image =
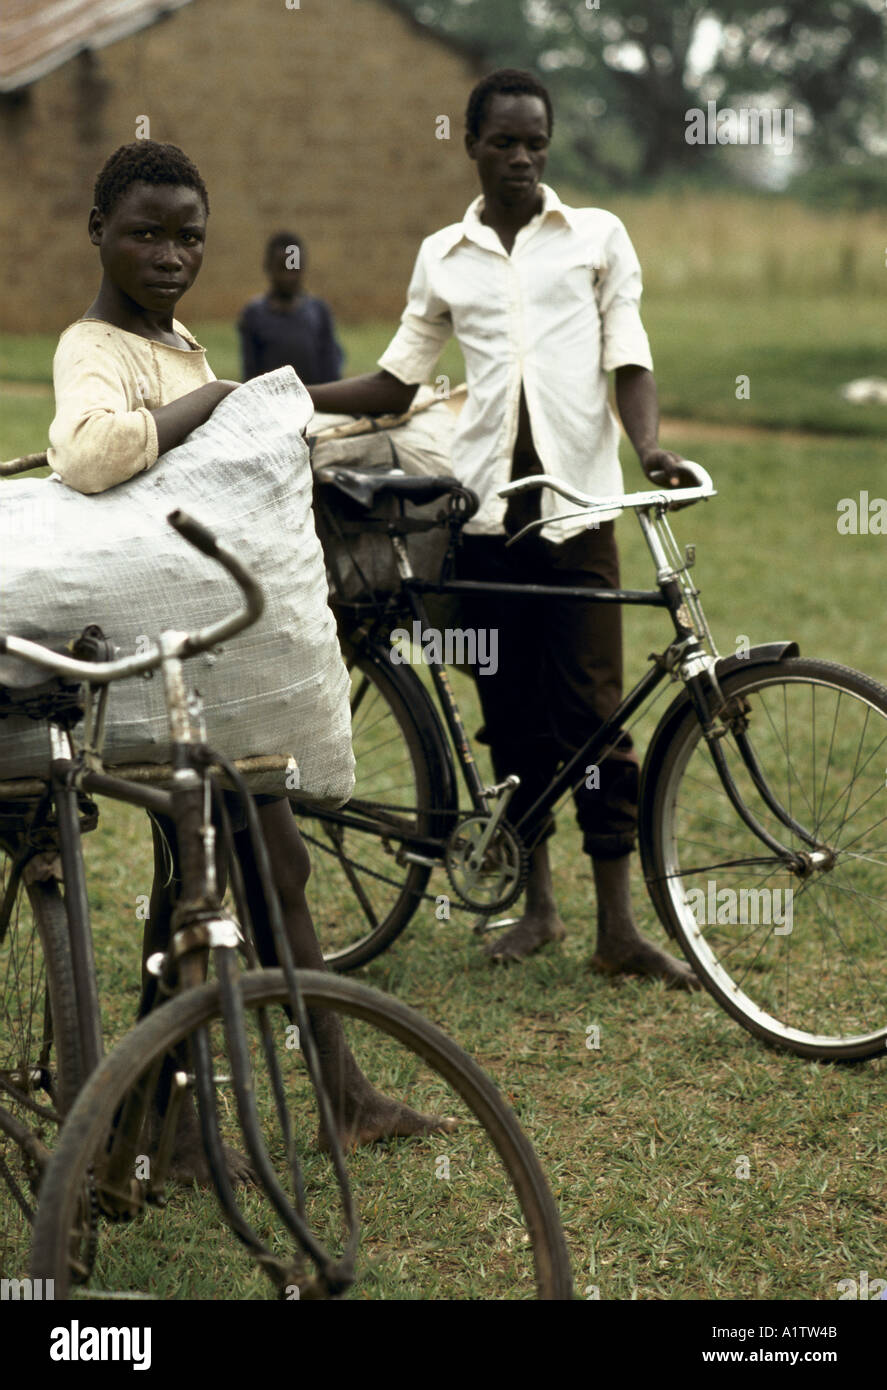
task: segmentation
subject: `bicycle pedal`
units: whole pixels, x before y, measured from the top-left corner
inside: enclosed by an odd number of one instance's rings
[[[491,922],[487,917],[482,917],[478,919],[473,928],[473,934],[482,935],[488,932],[501,929],[515,925],[521,919],[512,917],[497,920]]]

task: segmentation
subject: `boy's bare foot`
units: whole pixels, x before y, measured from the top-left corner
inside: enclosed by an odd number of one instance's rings
[[[345,1149],[391,1139],[452,1132],[458,1127],[455,1119],[422,1114],[399,1102],[385,1097],[367,1084],[366,1089],[360,1088],[359,1094],[346,1097],[340,1107],[334,1107],[340,1141]],[[317,1142],[322,1151],[327,1151],[329,1147],[325,1134],[319,1131]]]
[[[176,1145],[167,1174],[168,1180],[175,1183],[188,1185],[195,1181],[201,1187],[213,1186],[213,1182],[209,1165],[203,1145],[200,1141],[196,1147]],[[243,1154],[223,1144],[223,1154],[229,1181],[234,1185],[256,1184],[256,1174],[248,1158]]]
[[[173,1151],[167,1171],[167,1180],[179,1184],[190,1184],[196,1181],[199,1186],[212,1186],[212,1178],[208,1161],[203,1144],[199,1121],[193,1098],[189,1093],[185,1099],[180,1116]],[[243,1154],[227,1145],[223,1145],[224,1162],[230,1182],[234,1185],[257,1183],[256,1175],[249,1159]],[[149,1154],[153,1157],[160,1141],[161,1121],[156,1114],[149,1123]]]
[[[566,934],[564,926],[555,909],[543,912],[527,912],[505,933],[485,946],[484,953],[492,962],[505,963],[521,961],[551,942],[562,940]]]

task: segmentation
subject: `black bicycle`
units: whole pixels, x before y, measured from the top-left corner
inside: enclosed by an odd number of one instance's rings
[[[54,1282],[54,1296],[254,1297],[272,1288],[283,1298],[396,1297],[570,1297],[569,1263],[556,1208],[533,1148],[490,1079],[451,1039],[413,1010],[362,985],[320,972],[296,972],[244,768],[207,747],[198,706],[185,684],[183,663],[256,622],[264,602],[256,580],[199,524],[177,512],[169,520],[185,539],[226,568],[243,593],[241,609],[198,633],[165,632],[148,652],[120,658],[98,629],[87,629],[68,656],[15,637],[0,638],[0,652],[29,664],[0,691],[4,713],[29,716],[47,725],[46,777],[0,782],[0,1220],[4,1276],[22,1277],[33,1223],[31,1275]],[[182,878],[168,950],[148,961],[162,1002],[103,1058],[103,1038],[81,838],[97,822],[96,796],[171,817],[177,826]],[[373,1115],[341,1114],[332,1101],[309,1019],[313,1009],[346,1017],[350,1045],[384,1095],[449,1122],[439,1131],[345,1156],[346,1133],[358,1139]],[[110,683],[156,669],[162,672],[170,727],[170,766],[107,772],[101,762]],[[246,815],[280,969],[259,969],[248,903],[216,772],[239,793]],[[198,1186],[174,1187],[176,1148],[195,1097],[199,1144],[212,1199]],[[232,888],[232,911],[226,907],[217,874],[217,824]],[[250,1183],[236,1190],[232,1163],[248,1167]]]
[[[649,590],[598,590],[415,577],[406,538],[434,523],[408,514],[415,504],[446,500],[442,522],[455,537],[476,508],[476,499],[451,478],[408,478],[396,473],[368,475],[362,516],[355,513],[361,490],[346,482],[351,512],[339,531],[387,536],[400,579],[394,593],[369,593],[338,605],[351,671],[357,782],[352,800],[339,812],[300,812],[300,824],[312,847],[314,920],[330,966],[348,972],[389,948],[423,902],[433,868],[444,868],[453,903],[487,918],[508,908],[522,892],[527,862],[526,825],[545,818],[593,768],[602,768],[621,731],[642,713],[664,681],[677,687],[647,747],[641,782],[639,837],[645,881],[659,917],[710,992],[739,1023],[763,1040],[809,1058],[854,1060],[879,1054],[887,1041],[887,953],[883,945],[887,883],[887,689],[865,676],[829,662],[801,658],[793,641],[770,642],[723,658],[717,653],[690,572],[696,549],[680,554],[669,524],[668,511],[716,495],[708,474],[698,469],[698,486],[593,499],[549,477],[512,483],[501,495],[546,485],[572,505],[567,515],[591,523],[603,513],[634,510],[655,566],[656,587]],[[490,593],[648,606],[667,610],[675,634],[611,717],[577,751],[522,820],[510,825],[507,815],[513,780],[483,785],[442,657],[431,649],[423,655],[443,717],[410,663],[392,661],[392,629],[406,618],[421,633],[431,629],[426,600]],[[327,489],[339,482],[336,470],[327,470]]]

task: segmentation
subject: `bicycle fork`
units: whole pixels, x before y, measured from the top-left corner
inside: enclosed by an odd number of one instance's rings
[[[690,546],[683,561],[661,507],[638,512],[638,519],[657,571],[657,582],[673,619],[677,640],[668,669],[677,670],[696,712],[706,743],[725,793],[740,818],[757,837],[784,862],[789,871],[802,877],[827,864],[832,855],[777,799],[766,782],[748,735],[747,702],[725,700],[716,675],[717,654],[697,591],[688,574],[695,557]],[[759,795],[777,820],[810,848],[805,852],[794,851],[775,838],[747,806],[737,786],[723,752],[722,738],[731,733],[742,761]]]
[[[748,703],[740,698],[729,701],[723,696],[713,671],[714,660],[699,653],[690,656],[683,666],[693,668],[691,673],[682,670],[682,676],[698,717],[709,752],[727,797],[739,816],[757,838],[780,858],[791,873],[804,878],[814,869],[826,867],[834,857],[832,850],[823,847],[817,837],[795,819],[773,793],[764,776],[748,734]],[[736,748],[758,794],[777,820],[809,848],[805,851],[793,850],[772,835],[747,805],[734,779],[723,750],[723,739],[728,733],[732,735]]]
[[[221,1011],[239,1122],[255,1172],[280,1219],[317,1268],[317,1280],[306,1279],[301,1258],[284,1260],[270,1252],[240,1212],[226,1165],[219,1125],[209,1028],[198,1027],[189,1039],[201,1133],[217,1195],[230,1227],[282,1293],[295,1283],[302,1297],[337,1297],[352,1284],[358,1225],[308,1022],[289,955],[280,908],[256,814],[242,779],[225,758],[219,759],[243,797],[280,960],[286,973],[303,1044],[345,1205],[349,1236],[345,1257],[337,1262],[313,1234],[305,1219],[304,1187],[292,1137],[281,1072],[266,1011],[258,1013],[263,1054],[269,1071],[277,1117],[284,1139],[296,1200],[295,1208],[278,1180],[261,1134],[236,953],[243,939],[235,921],[222,910],[215,867],[215,832],[210,817],[209,750],[194,742],[180,659],[171,653],[177,634],[162,634],[160,641],[171,736],[174,772],[173,805],[178,834],[183,893],[173,915],[170,947],[165,959],[153,963],[166,993],[204,983],[210,953],[219,984]],[[148,1187],[148,1197],[158,1200],[171,1154],[188,1076],[179,1067],[172,1073],[157,1154],[159,1179]],[[144,1125],[146,1103],[151,1103],[151,1092],[135,1099],[136,1115]],[[123,1133],[123,1147],[131,1146],[131,1137]],[[167,1088],[160,1074],[161,1093]]]

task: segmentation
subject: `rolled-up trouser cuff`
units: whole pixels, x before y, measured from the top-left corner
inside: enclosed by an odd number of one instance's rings
[[[583,850],[593,858],[607,860],[620,858],[636,849],[636,837],[632,834],[603,836],[586,834],[583,838]]]

